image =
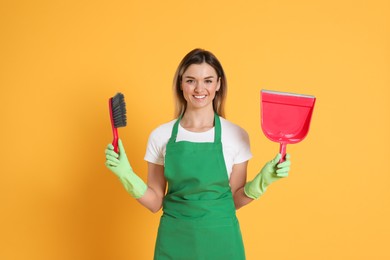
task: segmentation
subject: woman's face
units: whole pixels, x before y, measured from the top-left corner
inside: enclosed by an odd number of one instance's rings
[[[213,106],[212,102],[215,96],[216,92],[220,87],[220,80],[214,68],[205,62],[200,64],[193,64],[189,66],[182,76],[181,88],[183,92],[184,97],[187,102],[187,109],[198,109]]]

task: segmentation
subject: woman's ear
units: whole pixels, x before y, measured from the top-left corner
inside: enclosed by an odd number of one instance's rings
[[[221,77],[219,77],[217,82],[217,86],[216,91],[219,91],[221,84]]]

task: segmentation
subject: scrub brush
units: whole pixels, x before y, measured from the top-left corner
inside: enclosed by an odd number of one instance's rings
[[[117,93],[115,96],[109,99],[109,108],[111,123],[113,135],[113,140],[112,145],[114,146],[114,150],[117,154],[119,152],[118,147],[118,138],[119,140],[118,132],[117,128],[121,127],[125,127],[127,123],[126,120],[126,107],[124,97],[125,96],[121,93]]]

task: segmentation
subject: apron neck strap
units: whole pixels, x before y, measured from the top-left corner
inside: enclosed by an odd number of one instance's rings
[[[214,143],[221,143],[221,124],[220,119],[217,113],[215,113],[214,118]]]
[[[220,119],[217,113],[214,113],[214,143],[220,143],[221,141],[221,124]],[[175,142],[176,142],[176,139],[178,131],[178,127],[180,122],[182,118],[182,115],[180,115],[180,116],[175,123],[172,130],[170,141]]]

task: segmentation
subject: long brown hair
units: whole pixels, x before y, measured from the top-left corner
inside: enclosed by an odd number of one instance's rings
[[[226,96],[227,92],[227,86],[226,77],[223,69],[221,64],[214,54],[206,50],[197,48],[188,53],[182,60],[179,65],[177,69],[175,74],[173,83],[174,95],[176,105],[175,110],[175,116],[178,117],[184,114],[187,106],[187,102],[184,98],[183,93],[181,89],[182,76],[189,66],[193,64],[198,64],[207,63],[215,69],[217,76],[220,81],[220,89],[216,93],[215,97],[213,101],[213,108],[216,113],[221,116],[225,118],[225,113],[224,109]]]

